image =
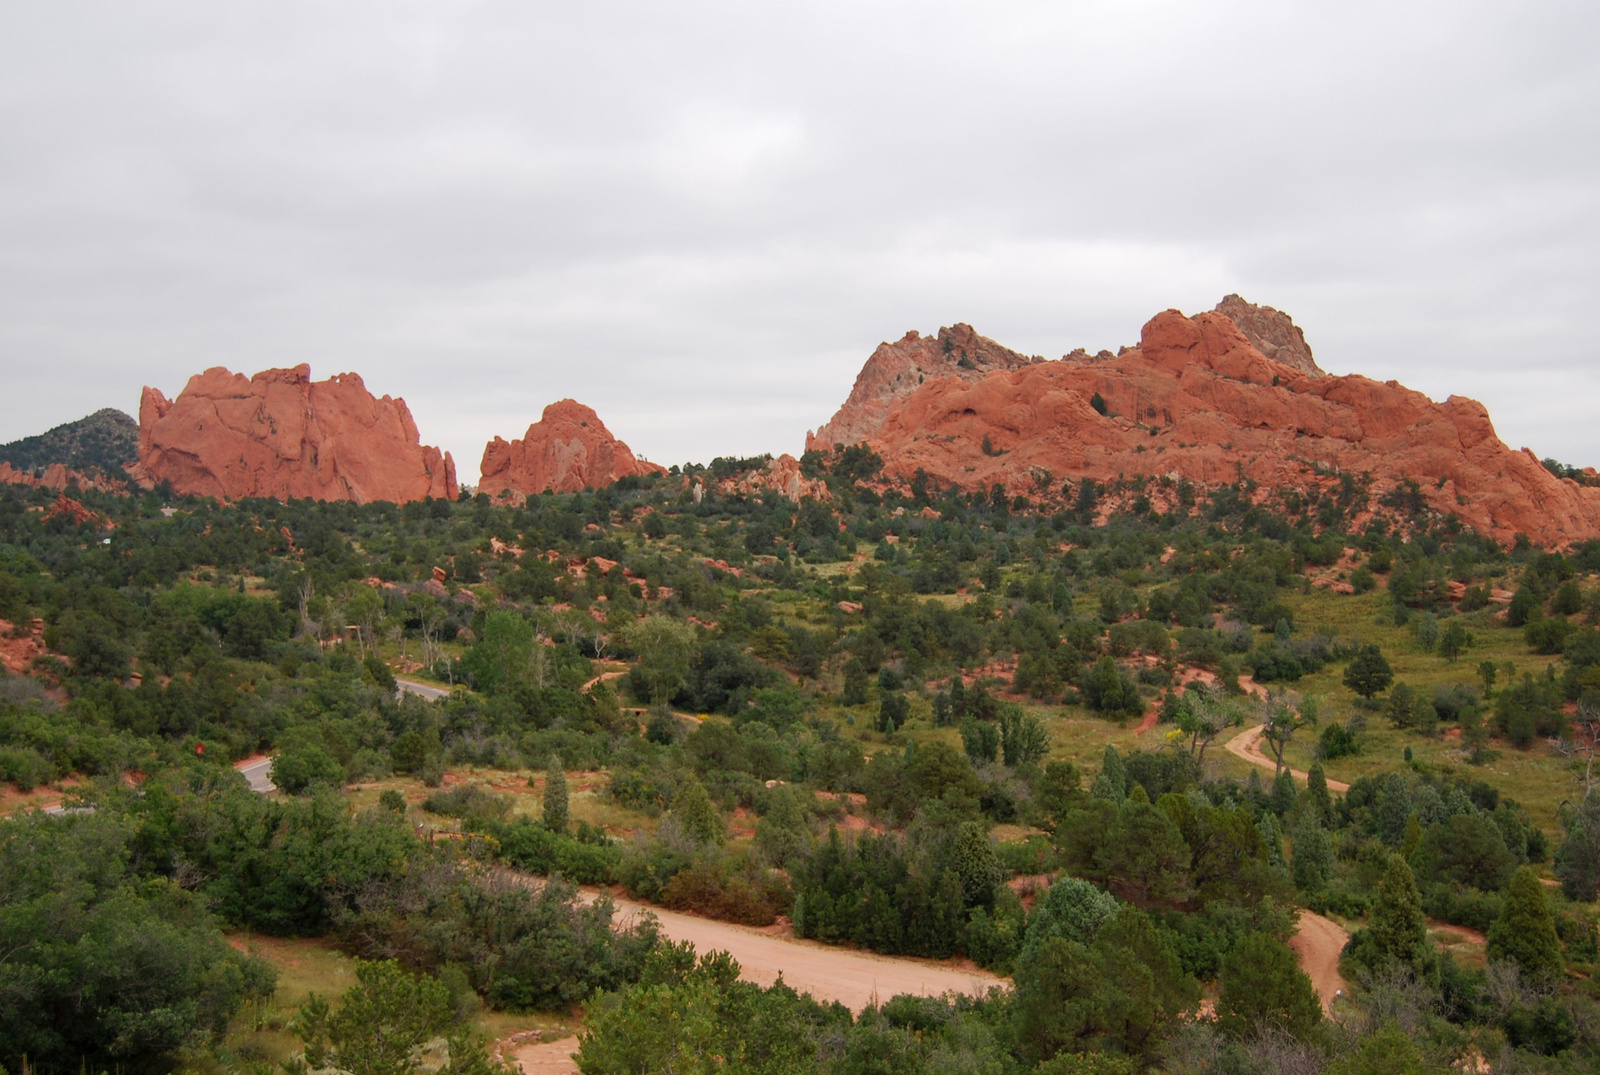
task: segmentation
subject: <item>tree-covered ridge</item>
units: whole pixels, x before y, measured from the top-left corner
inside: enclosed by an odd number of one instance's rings
[[[8,463],[17,470],[32,471],[56,463],[81,472],[95,467],[119,478],[124,467],[138,459],[138,424],[130,415],[113,408],[105,408],[78,420],[57,426],[43,433],[0,445],[0,462]]]
[[[197,967],[223,924],[283,935],[318,935],[505,1011],[590,1006],[597,1066],[652,1006],[748,1005],[776,1038],[736,1042],[709,1016],[704,1055],[785,1056],[791,1070],[859,1070],[884,1049],[916,1068],[948,1050],[1011,1070],[1264,1069],[1279,1028],[1322,1067],[1385,1041],[1381,1021],[1335,1029],[1308,1014],[1306,985],[1283,950],[1299,906],[1361,922],[1346,965],[1358,1009],[1403,1020],[1430,1062],[1503,1047],[1580,1062],[1592,1050],[1587,994],[1548,975],[1553,955],[1563,970],[1591,971],[1600,835],[1584,780],[1600,689],[1595,572],[1600,550],[1503,549],[1404,504],[1353,533],[1337,492],[1316,501],[1227,487],[1159,513],[1127,489],[1090,488],[1054,514],[1002,497],[874,487],[870,457],[808,458],[831,494],[824,502],[728,490],[752,460],[498,507],[485,498],[385,506],[82,495],[94,518],[46,517],[53,497],[26,488],[0,491],[0,608],[27,674],[0,678],[0,774],[20,791],[74,775],[94,814],[27,819],[34,831],[127,841],[102,886],[180,924]],[[718,964],[657,966],[653,933],[616,934],[560,884],[533,889],[496,880],[502,868],[623,887],[637,898],[757,925],[787,916],[799,936],[898,954],[964,955],[1014,976],[1012,998],[925,1009],[889,1004],[853,1021],[772,992],[741,994]],[[211,1015],[194,1007],[177,1036],[136,1046],[99,1030],[92,1062],[162,1068],[184,1049],[224,1048],[228,1008],[269,986],[245,964]],[[1432,918],[1488,933],[1491,961],[1521,968],[1509,993],[1502,973],[1417,941],[1417,922]],[[271,753],[279,796],[251,795],[228,763]],[[1221,748],[1255,723],[1277,779]],[[25,930],[34,891],[0,894],[3,929]],[[30,1035],[50,1034],[52,1007],[0,1009]],[[395,691],[396,674],[455,689],[437,703]],[[515,774],[539,804],[475,780],[468,772]],[[121,993],[107,1005],[144,1020],[161,1000]],[[1530,895],[1526,871],[1552,865],[1563,891]],[[1507,777],[1537,763],[1566,783],[1540,789]],[[170,980],[196,997],[214,988],[178,967]],[[427,787],[421,802],[351,786]],[[1194,1019],[1202,989],[1216,997],[1217,1023]],[[1505,941],[1538,934],[1528,954]]]

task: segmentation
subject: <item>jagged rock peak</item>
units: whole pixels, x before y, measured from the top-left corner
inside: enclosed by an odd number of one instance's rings
[[[403,399],[373,396],[356,373],[344,373],[320,382],[312,382],[309,365],[268,370],[247,377],[217,366],[193,377],[176,399],[169,401],[157,388],[145,387],[141,401],[138,462],[128,471],[144,488],[168,481],[175,492],[231,499],[260,497],[402,503],[429,497],[455,499],[459,493],[452,456],[421,444],[417,427]]]
[[[913,329],[895,343],[881,342],[858,374],[850,395],[831,420],[807,436],[806,449],[829,450],[836,444],[855,444],[880,428],[890,409],[928,379],[951,376],[967,381],[977,381],[993,370],[1016,369],[1042,360],[1015,352],[975,332],[970,325],[960,323],[941,328],[935,337],[925,337]]]
[[[1229,318],[1257,350],[1267,357],[1314,378],[1327,375],[1316,363],[1302,331],[1287,314],[1268,306],[1258,306],[1235,294],[1229,294],[1213,309]]]
[[[497,436],[486,445],[481,462],[480,491],[496,497],[515,497],[546,492],[574,492],[588,487],[601,488],[623,477],[666,472],[662,466],[637,459],[627,445],[613,436],[593,409],[568,398],[546,406],[539,421],[530,425],[522,439],[507,441]]]
[[[1191,317],[1170,309],[1149,320],[1136,347],[1092,357],[1080,351],[1055,362],[1017,362],[1014,368],[917,378],[897,393],[883,392],[886,348],[903,359],[908,341],[878,348],[831,428],[855,432],[829,441],[866,444],[883,459],[884,478],[905,483],[918,474],[971,492],[1001,486],[1009,493],[1059,505],[1085,478],[1109,484],[1142,477],[1152,482],[1143,488],[1159,510],[1170,511],[1184,480],[1205,490],[1247,479],[1263,491],[1329,492],[1350,477],[1366,487],[1350,525],[1359,531],[1393,491],[1419,499],[1439,517],[1452,515],[1484,535],[1508,544],[1520,533],[1549,548],[1600,537],[1600,488],[1550,474],[1528,450],[1513,451],[1496,436],[1486,408],[1472,400],[1453,396],[1439,403],[1394,382],[1324,374],[1302,353],[1310,369],[1265,355],[1229,313],[1206,310]],[[1291,344],[1304,342],[1286,315],[1239,303],[1234,309],[1248,325],[1255,310],[1281,341],[1278,354],[1295,357]],[[861,391],[872,372],[879,394]],[[813,433],[807,447],[831,448]]]

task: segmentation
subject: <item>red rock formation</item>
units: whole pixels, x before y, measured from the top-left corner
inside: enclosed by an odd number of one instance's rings
[[[895,343],[881,343],[864,365],[848,398],[832,420],[807,435],[806,449],[828,451],[836,444],[854,444],[876,433],[892,408],[928,380],[947,376],[974,383],[984,378],[990,371],[1016,369],[1044,359],[1026,357],[977,334],[968,324],[960,324],[940,329],[936,338],[922,337],[915,329]]]
[[[1215,307],[1215,311],[1227,316],[1256,349],[1265,356],[1292,367],[1309,376],[1316,377],[1325,376],[1325,372],[1318,367],[1301,330],[1288,315],[1271,307],[1256,306],[1235,294],[1229,294]]]
[[[0,484],[15,484],[54,490],[60,492],[74,485],[81,489],[113,493],[127,493],[127,486],[125,482],[107,477],[96,470],[88,474],[69,469],[59,462],[45,467],[41,474],[36,475],[30,470],[15,470],[7,462],[0,462]]]
[[[1058,361],[989,372],[979,380],[953,376],[929,379],[895,404],[877,404],[885,413],[872,432],[857,436],[885,458],[885,475],[907,480],[918,470],[968,490],[1001,482],[1010,494],[1048,499],[1059,494],[1061,478],[1181,477],[1206,488],[1248,477],[1263,491],[1328,484],[1327,467],[1354,475],[1371,474],[1373,500],[1409,478],[1431,507],[1505,543],[1521,532],[1549,547],[1600,536],[1600,490],[1552,476],[1528,450],[1514,452],[1498,439],[1482,404],[1456,396],[1439,404],[1398,384],[1354,376],[1315,376],[1264,356],[1226,315],[1208,311],[1192,318],[1167,310],[1144,326],[1139,347],[1100,361]],[[870,429],[872,416],[864,411],[832,425]],[[1108,406],[1104,416],[1090,404],[1097,392]]]
[[[606,486],[623,477],[665,473],[665,468],[636,458],[626,444],[614,438],[592,409],[568,398],[547,406],[538,422],[530,425],[522,440],[506,441],[497,436],[486,445],[481,464],[480,490],[494,496],[538,494],[546,491],[569,492]]]
[[[129,470],[144,488],[168,480],[176,492],[231,499],[261,497],[406,502],[429,497],[455,499],[459,492],[452,458],[433,447],[421,445],[417,428],[403,399],[375,398],[355,373],[342,374],[321,382],[312,382],[308,366],[267,370],[249,378],[218,367],[193,377],[174,402],[147,386],[141,400],[139,461]]]
[[[98,515],[85,507],[82,503],[69,497],[60,492],[53,506],[41,516],[43,522],[62,516],[77,525],[100,519]]]
[[[796,503],[807,497],[826,501],[831,495],[824,481],[805,477],[801,472],[799,461],[789,454],[783,454],[768,461],[761,469],[718,482],[718,491],[725,495],[739,494],[748,495],[770,490],[777,492]]]

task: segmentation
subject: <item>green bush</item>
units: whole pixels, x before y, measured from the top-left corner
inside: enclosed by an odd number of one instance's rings
[[[519,818],[507,823],[492,823],[486,826],[486,832],[498,841],[497,853],[502,860],[519,869],[543,876],[558,876],[581,884],[608,884],[616,881],[624,857],[621,849],[600,835],[599,839],[586,842],[565,833],[557,833],[530,818]]]
[[[0,783],[13,782],[21,792],[28,792],[40,785],[48,782],[54,775],[50,763],[34,749],[23,747],[0,748]]]
[[[336,788],[344,784],[346,777],[345,769],[321,745],[309,744],[280,752],[273,760],[271,776],[274,783],[289,795],[300,795],[318,786]]]

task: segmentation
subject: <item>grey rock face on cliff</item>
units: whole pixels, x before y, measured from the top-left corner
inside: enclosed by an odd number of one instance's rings
[[[1228,317],[1258,351],[1268,358],[1292,367],[1313,378],[1327,375],[1316,363],[1300,328],[1294,324],[1289,315],[1271,307],[1254,305],[1236,294],[1229,294],[1215,307],[1215,311]]]

